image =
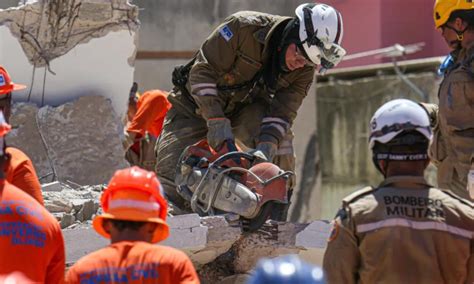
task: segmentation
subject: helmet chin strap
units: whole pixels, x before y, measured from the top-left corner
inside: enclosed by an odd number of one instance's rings
[[[452,30],[456,33],[457,36],[457,40],[458,42],[462,42],[464,38],[464,33],[467,31],[468,27],[467,27],[461,31],[457,30],[457,29],[446,24],[443,26],[445,27]]]

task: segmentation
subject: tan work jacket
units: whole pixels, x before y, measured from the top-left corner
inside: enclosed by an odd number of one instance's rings
[[[342,209],[337,213],[324,258],[324,269],[329,283],[474,283],[474,204],[455,195],[450,192],[430,187],[422,177],[397,176],[388,178],[376,189],[369,187],[358,191],[343,199]],[[404,186],[396,188],[394,184]]]
[[[228,117],[244,105],[257,97],[263,96],[270,101],[270,107],[262,122],[275,123],[273,128],[268,126],[265,130],[279,141],[271,142],[279,142],[290,127],[305,96],[312,83],[315,71],[313,67],[307,66],[288,73],[280,73],[273,94],[258,83],[262,80],[257,80],[270,55],[269,42],[272,34],[280,24],[285,25],[291,18],[256,12],[245,11],[231,15],[220,25],[216,28],[203,44],[190,71],[187,88],[199,108],[198,112],[203,118]]]
[[[440,86],[439,93],[439,103],[438,124],[434,132],[434,138],[430,150],[430,155],[438,164],[438,184],[443,187],[449,185],[453,177],[455,171],[458,178],[465,186],[467,182],[467,175],[472,165],[472,160],[474,156],[474,45],[469,48],[461,50],[456,57],[454,66],[448,70]]]

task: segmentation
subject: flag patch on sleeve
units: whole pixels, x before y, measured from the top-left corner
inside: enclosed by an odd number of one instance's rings
[[[229,27],[226,25],[224,25],[219,31],[222,37],[227,41],[229,41],[233,36],[233,34]]]

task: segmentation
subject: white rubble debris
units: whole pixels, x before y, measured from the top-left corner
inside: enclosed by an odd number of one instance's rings
[[[75,189],[65,184],[61,184],[61,191],[43,191],[43,195],[45,206],[58,220],[61,224],[61,228],[66,228],[79,223],[90,221],[99,208],[99,202],[100,196],[103,186],[84,186]]]

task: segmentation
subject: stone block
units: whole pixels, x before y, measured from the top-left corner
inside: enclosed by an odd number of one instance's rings
[[[56,182],[46,183],[41,185],[43,193],[44,192],[58,192],[62,190],[62,186],[58,181],[54,181]]]
[[[102,97],[96,96],[94,97],[83,97],[73,102],[62,105],[56,108],[46,107],[41,108],[38,114],[38,121],[39,129],[43,135],[48,152],[59,181],[71,181],[80,185],[106,183],[117,169],[124,168],[128,165],[124,159],[122,146],[118,132],[120,124],[109,101]]]
[[[201,219],[198,214],[186,214],[184,215],[180,215],[174,216],[167,218],[167,222],[170,227],[171,228],[184,229],[188,228],[199,227],[201,223]]]

